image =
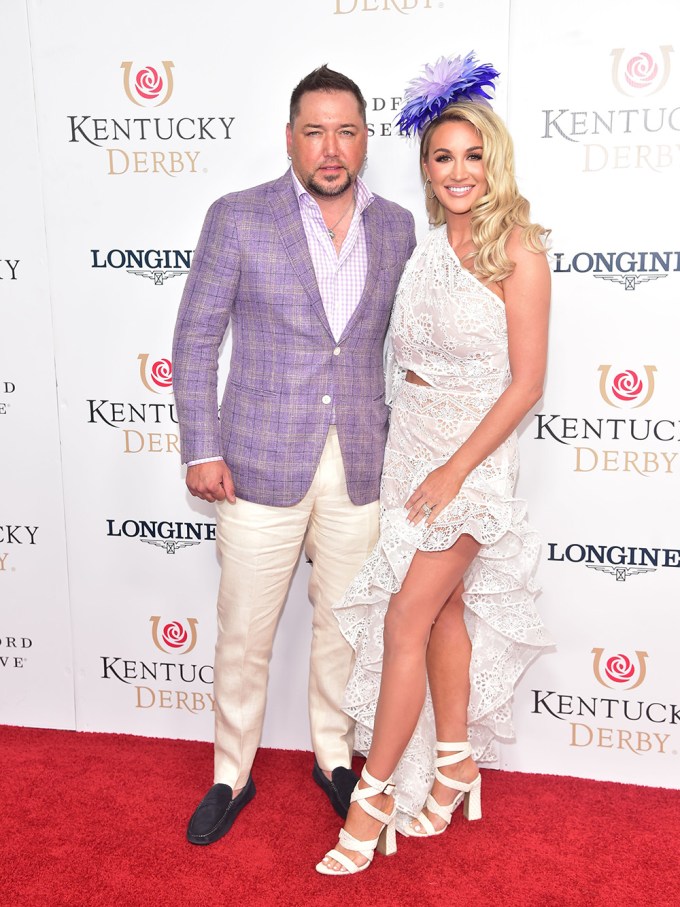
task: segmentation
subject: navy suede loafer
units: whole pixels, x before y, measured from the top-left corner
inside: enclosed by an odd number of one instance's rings
[[[352,769],[344,767],[338,767],[332,770],[332,778],[328,779],[316,761],[312,773],[312,777],[328,797],[333,807],[340,817],[345,819],[349,808],[351,795],[359,779]]]
[[[221,838],[229,831],[238,815],[245,805],[255,796],[256,790],[251,776],[237,797],[233,797],[232,787],[224,784],[217,784],[213,785],[196,809],[190,820],[187,831],[187,839],[191,844],[204,845],[213,843]]]

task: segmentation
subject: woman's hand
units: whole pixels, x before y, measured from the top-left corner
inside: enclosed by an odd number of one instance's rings
[[[428,526],[432,524],[441,512],[457,495],[466,477],[459,475],[451,460],[443,465],[433,470],[414,491],[405,504],[405,508],[409,510],[408,521],[415,525],[425,519]]]

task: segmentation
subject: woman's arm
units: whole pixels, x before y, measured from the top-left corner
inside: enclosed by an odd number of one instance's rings
[[[524,417],[541,397],[546,366],[550,291],[550,273],[545,253],[533,252],[523,247],[518,229],[512,233],[507,246],[508,255],[515,263],[514,271],[503,283],[508,335],[508,346],[511,382],[477,427],[446,464],[432,471],[413,493],[405,505],[409,510],[409,520],[417,524],[424,516],[422,505],[426,502],[433,508],[427,520],[429,525],[456,495],[469,473],[498,448],[518,426]]]

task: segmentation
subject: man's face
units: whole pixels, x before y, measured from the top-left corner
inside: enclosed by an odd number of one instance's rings
[[[301,97],[299,112],[293,124],[287,125],[287,148],[295,174],[311,195],[321,198],[337,197],[350,190],[363,163],[366,152],[368,132],[357,100],[351,92],[341,91],[328,92],[315,91],[306,93]]]

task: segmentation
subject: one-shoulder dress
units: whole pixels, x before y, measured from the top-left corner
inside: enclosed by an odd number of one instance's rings
[[[366,755],[371,742],[383,657],[383,622],[390,596],[400,589],[416,550],[445,550],[465,532],[482,544],[464,577],[465,620],[472,646],[470,670],[469,737],[476,761],[491,762],[497,758],[496,741],[513,739],[511,704],[514,686],[523,671],[550,639],[535,608],[536,587],[533,578],[539,551],[538,535],[527,523],[525,502],[514,496],[518,467],[518,444],[515,432],[468,475],[455,499],[439,514],[432,526],[408,524],[404,505],[414,489],[434,468],[445,463],[469,436],[511,381],[504,302],[461,265],[448,241],[445,225],[430,232],[415,250],[404,271],[396,297],[388,337],[387,370],[387,399],[392,407],[380,497],[380,537],[372,553],[334,610],[344,636],[356,651],[355,665],[345,694],[345,709],[356,721],[355,748]],[[395,774],[401,821],[420,812],[433,781],[436,736],[429,691],[418,725]],[[403,379],[410,368],[431,386],[414,385]]]

